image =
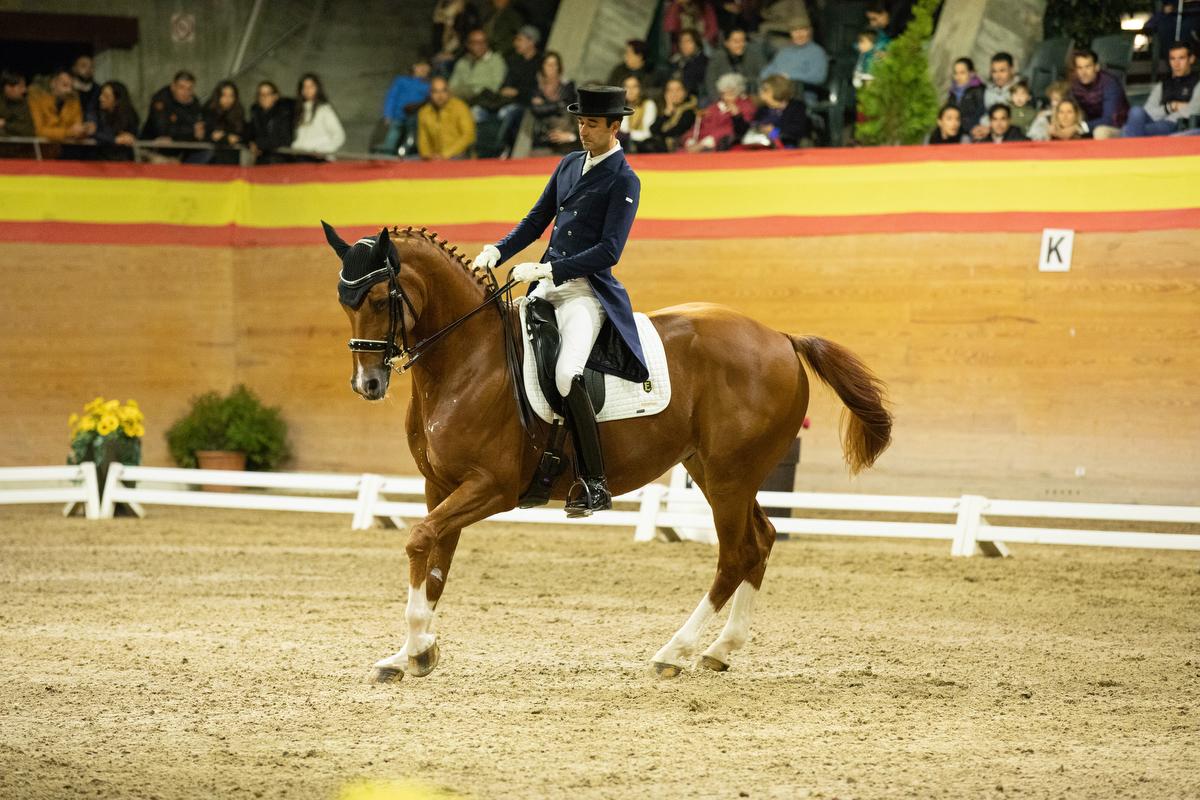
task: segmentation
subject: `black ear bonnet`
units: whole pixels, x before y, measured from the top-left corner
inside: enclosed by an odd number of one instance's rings
[[[391,269],[398,271],[400,263],[395,245],[388,239],[388,254],[384,260],[380,261],[373,257],[375,246],[378,241],[377,237],[363,237],[342,253],[342,268],[339,275],[338,294],[341,303],[355,310],[360,306],[369,290],[376,284],[388,280]]]

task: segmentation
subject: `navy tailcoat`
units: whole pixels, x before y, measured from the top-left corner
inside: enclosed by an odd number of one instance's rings
[[[538,239],[550,223],[554,223],[548,248],[539,260],[551,264],[555,285],[574,278],[586,277],[612,325],[635,360],[629,373],[605,364],[589,362],[589,366],[641,382],[649,378],[627,291],[611,272],[622,253],[638,208],[640,193],[640,181],[619,149],[582,174],[586,151],[571,152],[560,161],[542,194],[524,219],[496,245],[503,262]]]

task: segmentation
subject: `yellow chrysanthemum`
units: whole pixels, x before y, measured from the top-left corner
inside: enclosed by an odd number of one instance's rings
[[[114,431],[120,424],[118,418],[113,414],[105,414],[96,426],[97,431],[101,436],[105,436]]]
[[[137,422],[125,421],[121,423],[122,432],[128,437],[135,438],[144,435],[144,426]]]
[[[134,423],[133,427],[133,431],[131,435],[134,437],[140,437],[144,436],[145,432],[144,424],[138,423]]]
[[[96,429],[97,425],[97,421],[93,416],[89,415],[80,419],[78,425],[78,431],[90,431]]]
[[[98,396],[84,406],[84,412],[94,412],[100,409],[105,404],[104,398]]]
[[[102,407],[104,411],[109,412],[115,412],[119,408],[120,404],[118,400],[114,399],[104,402]]]
[[[74,429],[80,418],[79,414],[72,413],[68,419],[68,424],[70,428]]]
[[[131,399],[126,402],[126,406],[133,409],[138,409],[139,407],[138,403],[135,400]]]

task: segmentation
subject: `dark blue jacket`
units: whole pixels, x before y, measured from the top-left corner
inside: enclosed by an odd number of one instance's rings
[[[551,263],[555,285],[573,278],[586,277],[608,318],[640,368],[630,375],[592,362],[588,365],[643,382],[648,376],[628,294],[612,272],[622,253],[637,211],[640,195],[640,182],[619,149],[581,176],[586,151],[571,152],[561,160],[541,196],[523,220],[497,244],[502,263],[538,239],[553,219],[554,225],[548,248],[539,260]]]

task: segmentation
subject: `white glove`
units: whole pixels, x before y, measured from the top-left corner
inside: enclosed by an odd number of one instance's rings
[[[550,263],[538,263],[528,262],[519,264],[512,270],[512,278],[521,282],[531,282],[546,279],[551,280],[553,277],[552,268]]]
[[[473,262],[474,269],[490,269],[495,267],[499,261],[501,255],[499,250],[493,244],[487,244]]]

